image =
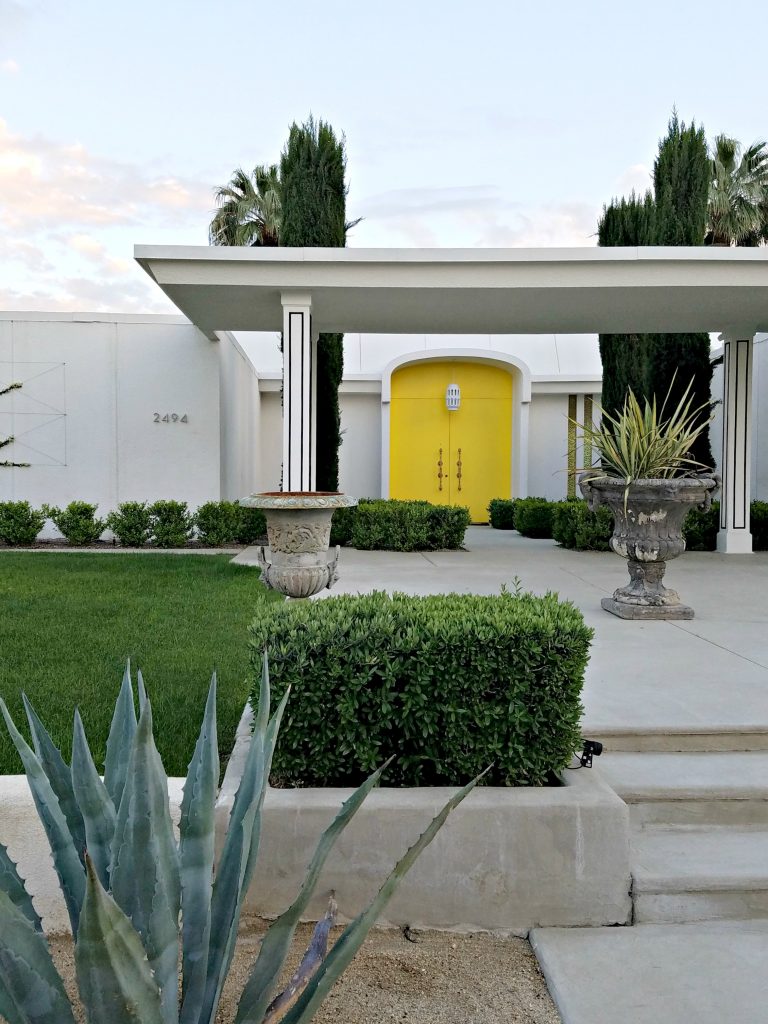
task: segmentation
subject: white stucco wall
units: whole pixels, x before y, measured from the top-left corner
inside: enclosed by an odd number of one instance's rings
[[[63,505],[78,498],[98,504],[101,515],[124,500],[180,499],[194,506],[220,495],[219,348],[181,317],[30,313],[0,315],[0,382],[21,382],[22,388],[0,397],[0,437],[14,435],[18,440],[2,449],[2,459],[31,463],[30,468],[0,468],[0,500],[16,500]],[[164,415],[180,417],[176,422],[163,422]]]
[[[231,500],[242,498],[259,489],[259,462],[261,455],[260,429],[261,423],[259,381],[255,368],[233,335],[223,332],[219,337],[221,430],[220,439],[221,463],[221,497]]]
[[[339,455],[339,484],[342,491],[358,497],[379,497],[381,490],[381,443],[382,411],[380,390],[352,393],[346,389],[350,386],[343,384],[340,393],[340,403],[342,442]],[[358,387],[366,386],[361,383]]]
[[[565,498],[567,491],[567,428],[568,394],[533,394],[529,416],[529,439],[528,494],[553,499]]]

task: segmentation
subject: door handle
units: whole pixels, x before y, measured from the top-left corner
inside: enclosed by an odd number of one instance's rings
[[[462,450],[460,447],[458,450],[457,469],[458,491],[462,491]]]
[[[443,453],[443,449],[441,447],[439,450],[439,458],[437,463],[438,469],[437,477],[438,479],[438,490],[442,492],[442,481],[445,474],[443,472],[443,461],[442,457]]]

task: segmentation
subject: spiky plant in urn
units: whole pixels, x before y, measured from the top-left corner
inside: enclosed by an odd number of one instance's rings
[[[588,469],[579,476],[580,488],[592,511],[605,503],[614,515],[614,531],[610,543],[613,551],[628,560],[629,583],[602,600],[602,608],[624,619],[691,619],[695,611],[681,602],[677,592],[663,585],[666,563],[684,553],[683,522],[691,508],[707,509],[720,483],[713,472],[690,455],[693,444],[712,419],[707,405],[692,409],[690,384],[673,413],[666,415],[666,399],[659,410],[655,399],[641,402],[629,390],[622,410],[614,416],[603,410],[600,424],[577,424],[585,439],[600,456],[601,469]]]

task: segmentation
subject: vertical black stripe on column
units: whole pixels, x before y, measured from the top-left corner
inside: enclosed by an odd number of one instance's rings
[[[723,530],[727,529],[728,491],[730,484],[730,475],[728,466],[729,452],[728,448],[731,406],[731,343],[726,341],[724,349],[724,358],[723,371],[724,375],[723,390],[724,399],[722,433],[722,492],[723,498],[721,505],[720,525]]]

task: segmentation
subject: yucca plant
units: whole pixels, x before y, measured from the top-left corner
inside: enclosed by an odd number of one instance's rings
[[[259,848],[262,811],[276,739],[288,696],[287,692],[271,719],[267,655],[263,660],[258,713],[219,861],[214,872],[215,807],[219,775],[216,717],[216,677],[212,679],[202,725],[184,787],[178,843],[172,827],[166,774],[154,742],[151,704],[139,672],[137,721],[130,669],[126,669],[109,732],[103,780],[93,762],[79,713],[75,711],[71,766],[67,765],[27,698],[23,697],[34,749],[22,737],[1,699],[0,708],[24,767],[49,844],[74,935],[78,990],[90,1024],[213,1024],[233,956],[243,902],[252,879]],[[296,901],[268,928],[241,997],[234,1024],[304,1024],[312,1019],[325,996],[353,957],[407,871],[477,780],[457,792],[393,869],[369,907],[350,923],[326,957],[327,938],[335,918],[335,901],[318,924],[302,964],[283,993],[277,993],[278,981],[297,926],[316,888],[323,865],[340,833],[381,778],[385,765],[370,776],[345,803],[319,841]],[[10,1024],[74,1024],[73,1011],[53,962],[38,914],[14,863],[0,845],[0,1014]]]
[[[606,475],[622,479],[628,487],[635,481],[643,479],[660,479],[688,476],[707,468],[691,456],[693,443],[711,421],[708,402],[692,409],[691,381],[673,412],[666,416],[666,407],[670,391],[659,409],[656,401],[645,398],[642,405],[630,388],[627,394],[622,411],[614,415],[599,409],[601,417],[599,425],[571,420],[582,433],[584,444],[596,451],[600,458],[601,468],[583,467],[595,475]]]

